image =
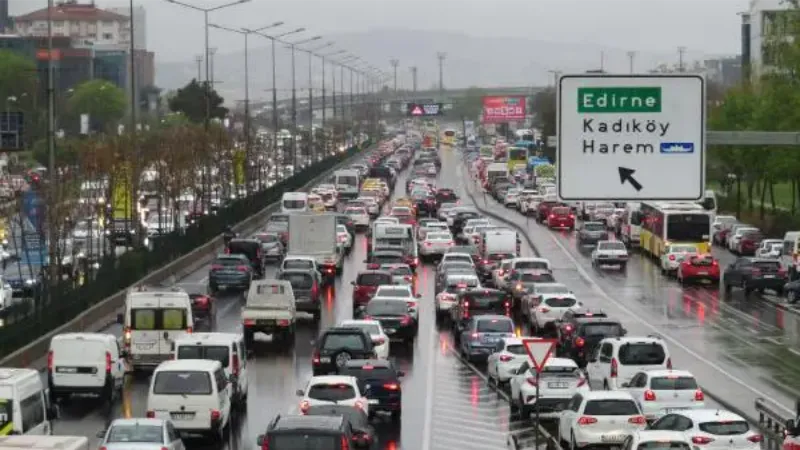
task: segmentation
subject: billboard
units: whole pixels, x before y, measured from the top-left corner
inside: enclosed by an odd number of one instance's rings
[[[406,112],[408,116],[415,117],[437,116],[442,115],[443,107],[443,103],[409,103],[405,106],[407,106]]]
[[[495,123],[524,122],[526,115],[526,96],[484,96],[483,100],[482,123],[497,124]]]

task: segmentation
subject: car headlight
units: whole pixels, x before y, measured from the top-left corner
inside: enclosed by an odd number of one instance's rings
[[[25,285],[30,286],[36,284],[36,281],[32,279],[26,279],[25,281]]]
[[[76,254],[76,258],[85,258],[85,256],[86,256],[84,252],[79,252]]]
[[[102,205],[105,204],[105,198],[101,197],[97,199],[98,204]]]
[[[2,245],[4,246],[8,246],[9,245],[9,241],[7,239],[3,239],[2,241]]]

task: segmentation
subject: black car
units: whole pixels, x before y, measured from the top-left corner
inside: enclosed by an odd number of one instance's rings
[[[557,351],[558,355],[564,357],[571,358],[581,367],[585,367],[588,359],[596,345],[605,338],[614,337],[621,337],[625,335],[626,331],[620,321],[606,317],[584,317],[575,319],[571,322],[574,329],[569,335],[564,334],[560,334]]]
[[[340,375],[351,376],[355,377],[358,381],[360,391],[364,392],[370,403],[369,408],[371,416],[375,412],[382,411],[389,412],[393,422],[399,423],[402,410],[402,387],[400,379],[405,375],[403,371],[397,370],[392,361],[375,359],[373,360],[357,360],[349,361],[339,373]]]
[[[457,236],[461,234],[464,226],[468,220],[473,219],[478,219],[483,217],[478,211],[472,210],[468,210],[464,211],[461,211],[455,214],[453,218],[453,224],[451,227],[452,235]]]
[[[286,250],[279,233],[271,232],[255,233],[254,238],[260,240],[264,259],[279,262],[282,260],[286,252]]]
[[[278,415],[267,427],[266,434],[257,436],[257,446],[262,449],[279,450],[319,449],[332,450],[350,450],[351,443],[355,443],[356,435],[348,417],[341,415]]]
[[[376,320],[380,323],[386,334],[392,341],[400,341],[407,345],[412,345],[417,335],[418,324],[411,312],[407,303],[401,300],[373,298],[362,310],[362,317],[367,320]]]
[[[303,414],[307,416],[341,416],[348,421],[352,430],[352,441],[355,448],[371,449],[377,442],[378,437],[376,431],[369,422],[369,417],[362,411],[352,406],[334,405],[317,405],[309,407]]]
[[[229,289],[243,291],[249,289],[252,280],[255,276],[255,272],[250,262],[246,256],[242,254],[226,254],[218,255],[212,262],[208,275],[208,290],[213,294],[221,290],[225,290]]]
[[[312,314],[315,323],[319,321],[321,316],[321,290],[322,282],[320,274],[316,270],[310,269],[290,269],[280,271],[277,275],[276,279],[290,281],[295,299],[296,310]]]
[[[375,355],[372,338],[366,331],[354,328],[334,327],[325,331],[316,341],[312,359],[313,375],[334,374],[351,359],[373,359]]]
[[[725,268],[723,276],[723,285],[725,293],[730,293],[732,287],[741,287],[744,291],[745,295],[749,295],[752,291],[757,290],[762,294],[766,288],[776,292],[778,296],[782,295],[784,286],[789,280],[787,271],[781,264],[780,260],[749,257],[741,257],[734,261],[729,266]]]
[[[375,166],[370,169],[367,178],[377,178],[383,180],[389,186],[390,190],[394,189],[396,179],[393,172],[393,169],[387,166]]]
[[[264,272],[265,266],[263,258],[263,251],[261,246],[261,242],[257,239],[252,239],[234,238],[227,244],[225,253],[230,255],[239,254],[245,255],[249,261],[257,278],[260,278],[264,276]]]

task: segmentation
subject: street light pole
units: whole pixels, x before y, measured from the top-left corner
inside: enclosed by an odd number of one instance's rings
[[[307,157],[312,159],[312,163],[316,162],[314,156],[314,141],[315,143],[313,125],[314,116],[313,99],[313,76],[312,72],[313,66],[313,60],[314,52],[327,48],[333,45],[333,42],[329,42],[324,45],[310,50],[302,50],[307,52],[309,57],[308,60],[308,73],[309,109],[309,134],[308,153]]]
[[[292,87],[291,91],[292,123],[292,163],[291,163],[293,176],[296,171],[297,159],[297,108],[296,85],[296,61],[295,57],[296,51],[296,46],[321,39],[321,36],[314,36],[314,37],[297,42],[288,44],[291,51],[291,65]]]
[[[335,55],[340,54],[344,52],[344,50],[339,50],[339,51],[327,54],[316,55],[321,58],[322,70],[321,90],[322,96],[322,124],[321,126],[323,134],[323,149],[322,147],[323,154],[327,154],[327,141],[325,138],[326,115],[327,115],[326,109],[327,109],[326,101],[326,97],[325,72],[327,63],[326,58]]]

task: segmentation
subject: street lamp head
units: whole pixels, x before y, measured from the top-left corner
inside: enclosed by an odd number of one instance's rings
[[[282,21],[277,21],[279,22],[274,22],[274,23],[269,26],[271,27],[276,27],[284,25],[284,22]]]
[[[298,33],[306,31],[306,28],[302,27],[300,28],[298,28],[290,32],[291,33]]]
[[[318,35],[319,36],[315,36],[309,39],[309,43],[311,41],[314,41],[322,39],[322,36]]]

